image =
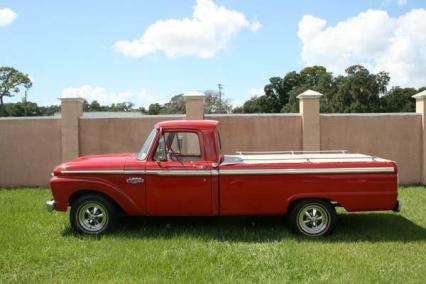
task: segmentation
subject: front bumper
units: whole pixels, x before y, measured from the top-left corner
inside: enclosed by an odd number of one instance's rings
[[[54,210],[55,210],[55,201],[53,200],[48,200],[47,202],[46,200],[46,204],[45,202],[47,210],[50,212]]]

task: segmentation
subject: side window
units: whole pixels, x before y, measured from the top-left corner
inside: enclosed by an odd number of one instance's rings
[[[155,160],[180,161],[196,161],[201,160],[201,155],[199,139],[198,135],[194,132],[164,132],[160,138],[154,158]]]

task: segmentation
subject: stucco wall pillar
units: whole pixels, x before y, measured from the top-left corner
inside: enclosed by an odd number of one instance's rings
[[[61,132],[62,154],[62,161],[66,161],[75,158],[79,156],[79,119],[83,112],[83,107],[84,99],[80,97],[60,97],[61,105]]]
[[[423,184],[426,184],[426,119],[426,90],[425,90],[413,96],[416,100],[416,113],[420,114],[422,118],[421,127],[421,134],[422,140],[421,147],[422,145],[421,158],[421,181],[419,181]]]
[[[204,93],[193,91],[184,94],[186,110],[186,119],[191,120],[202,120],[204,117],[204,97],[205,97]]]
[[[322,94],[312,90],[308,90],[297,96],[299,100],[299,110],[302,116],[302,149],[305,151],[317,151],[321,149],[320,146],[320,98]]]

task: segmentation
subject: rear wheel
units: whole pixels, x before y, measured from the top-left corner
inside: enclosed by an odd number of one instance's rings
[[[84,195],[76,199],[71,206],[70,217],[70,222],[73,229],[79,233],[91,235],[98,235],[110,230],[114,227],[117,217],[117,210],[115,205],[108,199],[102,196],[93,194],[87,194],[89,195]]]
[[[295,204],[290,213],[289,217],[289,221],[292,228],[296,232],[307,236],[316,237],[324,235],[330,233],[334,227],[334,225],[336,218],[336,212],[334,207],[328,202],[322,200],[312,199],[302,200]]]

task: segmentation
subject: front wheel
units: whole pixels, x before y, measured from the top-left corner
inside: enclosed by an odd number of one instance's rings
[[[289,216],[289,221],[291,226],[293,230],[304,235],[312,237],[318,237],[330,233],[333,229],[336,218],[336,212],[334,207],[328,202],[322,200],[311,199],[307,200],[303,200],[298,202],[292,209]]]
[[[116,222],[117,216],[117,211],[115,205],[109,200],[103,196],[92,194],[84,195],[76,199],[71,206],[70,217],[70,222],[73,229],[79,233],[91,235],[98,235],[112,229]]]

